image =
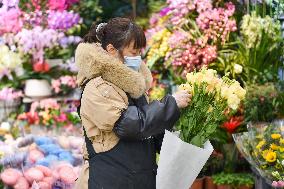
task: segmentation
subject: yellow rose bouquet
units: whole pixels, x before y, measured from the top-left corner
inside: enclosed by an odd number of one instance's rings
[[[208,139],[214,133],[216,129],[225,119],[225,112],[231,109],[236,110],[239,106],[240,102],[244,99],[246,92],[237,81],[228,79],[227,77],[219,78],[215,70],[202,68],[199,72],[195,72],[187,74],[187,82],[179,87],[186,90],[192,94],[192,100],[189,106],[183,110],[182,110],[180,119],[177,125],[178,133],[172,133],[166,130],[164,137],[160,154],[157,175],[157,188],[167,189],[178,188],[189,188],[198,175],[213,151],[213,148]]]
[[[225,120],[225,110],[236,110],[239,106],[240,102],[245,98],[246,91],[242,88],[238,82],[234,80],[230,80],[228,77],[219,78],[216,71],[211,69],[207,69],[203,68],[198,72],[187,73],[187,83],[180,86],[180,90],[181,89],[189,91],[192,95],[192,100],[190,104],[187,108],[182,111],[180,120],[177,125],[177,129],[181,131],[181,139],[186,142],[194,145],[200,147],[202,147],[204,144],[215,131],[218,126]]]

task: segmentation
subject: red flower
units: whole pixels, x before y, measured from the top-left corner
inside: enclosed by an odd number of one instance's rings
[[[33,65],[33,70],[36,72],[41,73],[45,73],[49,71],[50,69],[49,64],[48,64],[44,62],[44,63],[39,62],[34,64]]]
[[[33,112],[28,112],[26,113],[20,114],[18,117],[19,120],[25,120],[30,124],[39,124],[39,117],[37,112],[31,113]]]
[[[237,127],[238,127],[242,124],[243,120],[243,117],[231,117],[229,121],[224,123],[223,125],[223,129],[224,127],[229,133],[233,133]]]

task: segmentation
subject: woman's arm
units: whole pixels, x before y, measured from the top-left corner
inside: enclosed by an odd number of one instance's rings
[[[160,101],[154,101],[151,103],[144,106],[138,108],[137,106],[130,104],[126,110],[122,114],[119,119],[116,123],[114,129],[113,129],[117,136],[122,139],[133,140],[139,140],[144,139],[157,134],[163,133],[165,129],[171,129],[179,118],[180,112],[174,97],[169,94]]]

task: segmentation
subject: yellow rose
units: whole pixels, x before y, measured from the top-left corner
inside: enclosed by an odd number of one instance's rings
[[[264,150],[262,155],[263,157],[266,161],[271,163],[276,161],[276,157],[277,157],[276,153],[270,150]]]
[[[229,93],[230,95],[229,87],[226,85],[222,85],[221,88],[221,97],[227,99],[228,99]]]
[[[239,107],[240,101],[240,100],[237,95],[233,94],[229,94],[227,102],[228,102],[228,106],[232,109],[235,110]]]
[[[195,75],[192,73],[188,73],[186,77],[188,82],[192,84],[194,84],[196,80]]]
[[[277,140],[275,139],[280,139],[281,137],[281,135],[279,134],[271,134],[271,138]],[[280,140],[280,142],[281,142],[281,141]]]
[[[189,92],[193,91],[192,90],[192,89],[191,85],[187,84],[183,84],[179,86],[179,90],[185,90]]]

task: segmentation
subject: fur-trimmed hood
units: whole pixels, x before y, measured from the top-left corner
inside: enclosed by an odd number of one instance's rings
[[[77,46],[75,57],[75,61],[78,68],[77,83],[79,86],[83,86],[87,80],[93,78],[101,76],[105,80],[115,85],[127,93],[129,93],[133,98],[137,98],[143,95],[150,88],[152,81],[152,77],[150,71],[144,63],[141,64],[141,67],[139,73],[129,68],[125,65],[118,59],[111,56],[102,48],[100,44],[96,43],[82,43]]]

